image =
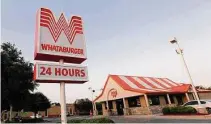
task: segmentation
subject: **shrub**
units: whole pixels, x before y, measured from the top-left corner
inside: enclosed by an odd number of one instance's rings
[[[169,114],[195,114],[198,112],[194,109],[196,108],[190,107],[179,106],[177,107],[164,107],[162,110],[162,111],[164,115]]]
[[[70,119],[72,120],[68,120],[68,123],[82,123],[83,119]]]
[[[73,119],[68,121],[68,123],[115,123],[113,121],[107,118],[98,118],[94,119],[80,119],[82,120],[77,119]]]
[[[162,110],[163,114],[167,114],[170,113],[170,107],[164,107]]]

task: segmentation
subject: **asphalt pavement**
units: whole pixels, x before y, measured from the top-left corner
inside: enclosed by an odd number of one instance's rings
[[[211,123],[211,118],[205,118],[199,117],[201,118],[193,117],[184,118],[174,117],[169,117],[153,116],[109,116],[111,117],[106,117],[112,120],[116,123]],[[71,117],[67,117],[67,120],[76,119],[89,119],[93,117],[89,116],[69,116]],[[60,122],[60,118],[44,118],[44,120],[50,123],[55,123]],[[96,118],[103,117],[101,116],[100,116]]]
[[[133,118],[121,116],[114,116],[112,117],[108,117],[111,119],[116,123],[211,123],[211,119],[190,119],[192,118],[186,119],[180,119],[164,118],[152,118],[154,117],[142,118],[143,117],[139,118],[137,117]]]

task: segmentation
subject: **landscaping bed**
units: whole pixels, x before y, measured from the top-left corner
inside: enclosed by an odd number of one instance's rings
[[[7,123],[42,123],[45,121],[41,118],[34,119],[30,118],[25,118],[20,121],[18,120],[8,121],[10,120],[4,122]]]
[[[107,118],[97,118],[95,119],[74,119],[66,121],[69,123],[113,123],[115,122]]]
[[[177,106],[179,107],[166,107],[162,109],[163,114],[166,115],[194,115],[198,114],[195,108],[191,107]]]

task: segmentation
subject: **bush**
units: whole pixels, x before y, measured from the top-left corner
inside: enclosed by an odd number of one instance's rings
[[[68,120],[68,123],[82,123],[83,119],[71,119],[73,120]]]
[[[190,107],[179,106],[177,107],[164,107],[162,110],[162,111],[164,115],[169,114],[195,114],[198,112],[194,109],[196,108]]]
[[[113,121],[107,118],[97,118],[95,119],[80,119],[82,120],[77,119],[69,120],[68,123],[115,123]]]

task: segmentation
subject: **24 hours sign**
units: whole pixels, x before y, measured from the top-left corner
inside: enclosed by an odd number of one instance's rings
[[[88,76],[87,67],[85,66],[74,66],[66,65],[54,64],[50,64],[36,63],[34,67],[34,80],[40,83],[49,83],[47,82],[55,83],[61,82],[70,83],[83,83],[88,81]]]

